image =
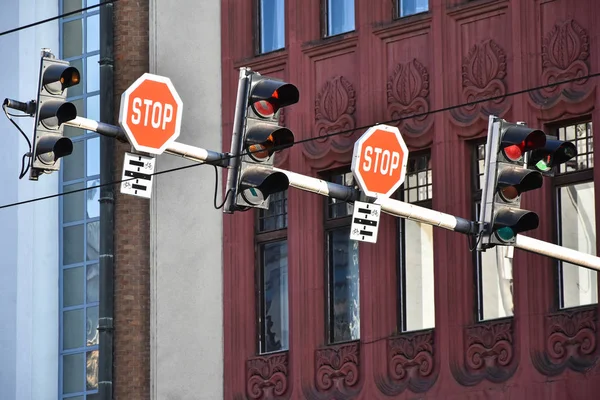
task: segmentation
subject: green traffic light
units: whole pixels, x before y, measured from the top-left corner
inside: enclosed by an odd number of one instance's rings
[[[496,234],[500,240],[507,242],[513,239],[515,235],[515,234],[512,228],[508,227],[501,227],[503,228],[499,228],[496,232]]]
[[[536,168],[541,171],[544,172],[551,170],[551,166],[550,166],[543,160],[541,160],[536,163]]]

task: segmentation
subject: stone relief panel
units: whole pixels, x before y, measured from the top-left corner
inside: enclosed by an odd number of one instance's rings
[[[466,350],[465,355],[465,367],[460,367],[455,364],[451,368],[456,380],[464,386],[473,386],[485,379],[495,383],[503,382],[509,379],[514,373],[517,367],[517,361],[514,355],[514,322],[511,318],[482,323],[466,328],[465,333]]]
[[[427,331],[418,333],[406,334],[388,339],[387,348],[387,366],[388,372],[387,377],[375,377],[377,386],[382,393],[388,396],[396,396],[408,388],[413,392],[417,393],[421,393],[425,392],[432,387],[437,378],[437,372],[435,371],[434,352],[433,331]]]
[[[427,114],[430,110],[429,96],[430,76],[426,67],[417,59],[413,58],[410,62],[404,63],[398,63],[390,75],[387,82],[387,112],[389,117],[394,120],[401,120],[395,123],[401,131],[408,143],[421,142],[417,137],[428,131],[431,127],[433,120],[433,116]],[[425,142],[430,141],[430,138],[425,138]],[[421,143],[425,145],[429,143]]]
[[[322,400],[334,398],[341,399],[352,398],[358,394],[360,390],[360,346],[359,342],[352,342],[344,344],[315,350],[315,384],[314,388],[304,388],[305,396],[309,399]]]
[[[597,343],[597,307],[592,307],[573,311],[564,311],[546,316],[546,330],[545,347],[543,352],[534,351],[531,355],[534,366],[543,374],[550,376],[558,375],[567,369],[579,372],[585,372],[594,367],[598,360]]]
[[[449,112],[457,122],[467,125],[479,118],[487,118],[490,114],[499,115],[503,114],[508,107],[508,102],[505,96],[508,91],[507,80],[507,69],[506,54],[503,48],[491,38],[471,46],[467,56],[463,58],[461,69],[462,73],[462,102],[469,103],[461,108],[453,109]]]
[[[323,157],[329,152],[342,153],[351,152],[354,142],[354,129],[356,125],[355,117],[356,107],[356,94],[354,86],[348,78],[341,75],[337,75],[326,81],[319,89],[316,96],[314,110],[315,114],[314,128],[317,139],[304,143],[304,148],[311,158],[317,159]],[[340,134],[337,132],[345,132]]]
[[[574,18],[565,21],[557,22],[543,38],[541,49],[542,69],[540,86],[547,86],[540,90],[530,92],[530,98],[538,107],[545,108],[552,107],[562,100],[571,103],[579,102],[587,98],[595,85],[590,85],[587,76],[590,72],[590,38],[588,33]]]
[[[246,389],[248,399],[257,400],[284,399],[288,398],[288,352],[283,353],[278,353],[266,356],[254,357],[246,361],[247,380]]]

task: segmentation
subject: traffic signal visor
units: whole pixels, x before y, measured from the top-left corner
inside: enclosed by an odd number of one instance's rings
[[[252,88],[249,101],[253,110],[259,117],[266,118],[271,118],[282,108],[299,102],[299,92],[295,85],[267,78],[263,78],[254,84]]]
[[[247,129],[244,143],[245,149],[253,160],[260,162],[265,161],[274,153],[294,145],[294,136],[290,129],[265,123],[258,122],[253,124]]]
[[[495,216],[494,222],[492,230],[499,240],[506,243],[510,242],[515,238],[518,233],[535,229],[539,226],[539,218],[537,214],[531,211],[513,208],[504,208],[499,210]]]
[[[42,85],[47,92],[53,95],[60,95],[63,91],[69,87],[76,85],[80,83],[80,72],[74,67],[61,64],[54,64],[47,67],[43,72]]]

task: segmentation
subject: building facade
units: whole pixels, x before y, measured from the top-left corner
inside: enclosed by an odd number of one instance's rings
[[[598,390],[598,278],[596,272],[516,249],[512,261],[499,249],[476,254],[465,236],[411,221],[382,216],[377,244],[358,243],[348,240],[352,205],[291,188],[272,199],[269,211],[252,210],[224,217],[224,399],[266,399],[507,398],[595,398]],[[490,113],[512,122],[520,121],[575,144],[579,155],[543,181],[543,188],[523,195],[521,206],[540,214],[540,227],[527,235],[595,255],[597,243],[593,132],[600,116],[597,109],[598,29],[593,20],[600,10],[594,1],[538,0],[397,0],[391,1],[321,0],[221,1],[223,81],[223,151],[229,151],[239,67],[250,67],[261,74],[280,78],[299,87],[300,103],[285,109],[282,122],[294,132],[298,144],[276,155],[276,164],[285,169],[347,185],[356,185],[349,170],[354,141],[370,126],[379,123],[397,124],[410,150],[406,181],[396,194],[397,198],[464,218],[476,219],[481,196],[484,150]]]

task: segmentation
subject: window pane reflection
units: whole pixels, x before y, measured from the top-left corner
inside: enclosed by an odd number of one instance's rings
[[[285,17],[284,0],[260,0],[260,28],[261,36],[260,49],[261,53],[264,53],[276,50],[285,47]]]
[[[288,349],[289,343],[289,323],[288,300],[288,266],[287,241],[279,241],[263,245],[262,251],[263,271],[262,309],[261,328],[261,352],[270,352]]]
[[[98,329],[99,309],[97,306],[87,308],[86,329],[86,346],[93,346],[98,344],[98,332],[97,327]]]
[[[81,223],[80,225],[71,226],[63,228],[63,264],[66,265],[83,262],[84,254],[84,227]]]
[[[405,299],[405,328],[408,331],[435,327],[433,249],[433,226],[409,220],[405,220],[404,224],[405,250],[404,281]]]
[[[87,260],[97,260],[99,257],[99,234],[100,222],[98,221],[88,222],[87,227]]]
[[[63,358],[63,393],[65,394],[84,391],[84,353],[77,353],[79,354],[65,355]]]
[[[87,187],[92,189],[86,190],[86,209],[88,218],[94,218],[99,217],[100,213],[100,206],[99,202],[100,188],[96,186],[100,185],[100,179],[95,179],[87,182]]]
[[[566,247],[580,251],[587,254],[596,255],[595,207],[594,196],[594,186],[592,182],[587,182],[559,188],[560,220],[560,244]],[[574,307],[598,302],[597,272],[565,262],[560,262],[562,302],[563,307]]]
[[[82,54],[83,48],[83,19],[75,19],[77,20],[70,21],[63,24],[62,47],[63,54],[63,58],[67,58],[79,56]]]
[[[92,264],[87,266],[86,281],[86,295],[88,303],[95,302],[99,302],[99,264]]]
[[[98,359],[99,353],[100,352],[97,350],[86,352],[86,390],[93,390],[98,388]],[[87,397],[90,398],[90,396]]]
[[[84,343],[84,336],[83,332],[84,322],[84,309],[76,309],[78,310],[65,311],[63,314],[63,327],[64,331],[63,340],[63,349],[66,350],[76,348],[83,347]]]
[[[85,205],[84,201],[85,191],[79,191],[79,192],[68,194],[63,196],[63,222],[68,223],[84,219],[84,209]],[[83,183],[75,183],[77,184],[63,186],[63,193],[67,193],[85,188],[84,187]]]
[[[87,157],[86,162],[87,176],[92,176],[100,174],[100,137],[96,137],[87,140]]]
[[[98,91],[100,87],[99,55],[95,55],[87,58],[87,80],[85,81],[87,85],[87,93]],[[81,84],[77,86],[82,86]]]
[[[480,253],[480,266],[479,270],[481,283],[480,288],[481,301],[480,308],[480,319],[485,320],[499,318],[508,317],[513,315],[513,288],[512,265],[512,259],[505,257],[505,252],[507,248],[504,246],[497,246],[484,252]]]
[[[67,307],[84,304],[84,288],[82,284],[84,272],[82,267],[76,267],[63,270],[63,307]]]
[[[330,324],[330,342],[338,342],[358,339],[360,335],[359,276],[358,242],[349,239],[350,227],[329,231],[328,237],[330,286],[329,290]]]
[[[85,170],[84,167],[84,141],[74,141],[73,144],[73,150],[72,154],[67,157],[62,158],[62,163],[61,168],[63,172],[63,181],[69,181],[82,178]]]
[[[400,17],[403,17],[411,15],[428,11],[428,0],[399,0],[400,6]]]
[[[100,96],[98,95],[94,95],[96,96],[91,96],[87,98],[86,111],[86,117],[90,119],[92,119],[98,121],[100,120]]]
[[[99,35],[100,31],[99,26],[99,14],[94,15],[90,16],[86,19],[87,27],[86,32],[87,38],[86,43],[87,47],[86,50],[89,54],[89,52],[99,51]]]
[[[328,35],[335,35],[355,30],[355,7],[354,0],[328,0],[328,8],[327,12],[328,22]]]

